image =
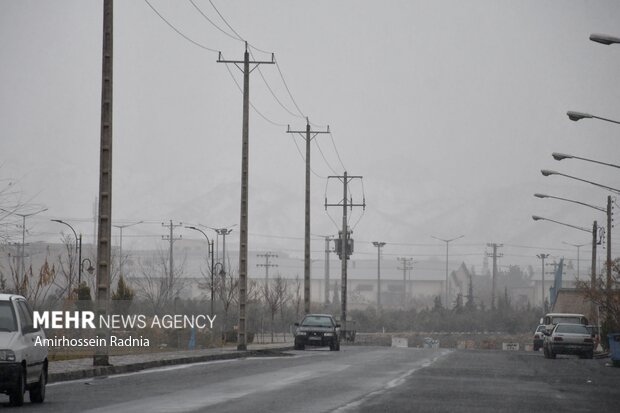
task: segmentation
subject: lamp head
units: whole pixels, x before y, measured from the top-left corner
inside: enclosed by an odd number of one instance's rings
[[[555,160],[560,161],[564,159],[570,159],[574,156],[565,154],[555,152],[551,154]]]
[[[620,38],[608,35],[602,34],[598,34],[594,33],[590,35],[589,39],[592,41],[606,45],[610,45],[616,43],[620,43]]]
[[[539,216],[533,215],[532,214],[532,218],[534,221],[543,220],[545,219]]]
[[[547,198],[548,196],[548,195],[537,193],[535,193],[534,196],[538,198]]]
[[[592,118],[593,116],[589,114],[580,112],[573,111],[569,111],[568,110],[567,115],[571,121],[577,121],[586,118]]]
[[[550,170],[546,170],[542,169],[541,172],[543,176],[548,176],[558,174],[558,172]]]

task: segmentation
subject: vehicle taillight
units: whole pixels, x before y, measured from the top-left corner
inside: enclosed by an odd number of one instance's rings
[[[553,341],[563,341],[563,339],[564,338],[560,337],[557,336],[553,338]]]

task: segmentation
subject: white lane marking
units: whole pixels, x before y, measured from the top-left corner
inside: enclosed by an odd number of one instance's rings
[[[384,387],[366,394],[361,398],[355,401],[349,403],[333,411],[333,413],[345,413],[355,411],[370,398],[375,397],[388,390],[394,388],[403,384],[412,374],[421,369],[429,366],[441,358],[452,352],[451,350],[447,350],[440,350],[430,358],[424,358],[415,362],[413,368],[410,369],[394,379],[386,383]]]

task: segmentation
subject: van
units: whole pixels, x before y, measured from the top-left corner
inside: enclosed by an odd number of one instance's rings
[[[588,325],[588,320],[583,314],[565,313],[548,313],[540,320],[540,324],[545,325],[547,331],[550,332],[556,324],[561,323],[579,324]]]

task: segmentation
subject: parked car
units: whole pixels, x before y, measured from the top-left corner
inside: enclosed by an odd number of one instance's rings
[[[307,314],[304,318],[301,323],[295,323],[294,346],[295,350],[303,350],[307,346],[329,346],[330,350],[335,351],[340,351],[340,326],[331,315],[325,314]]]
[[[541,319],[539,324],[544,324],[548,332],[551,332],[556,324],[561,323],[565,323],[578,324],[589,325],[588,320],[583,314],[571,313],[548,313]]]
[[[544,324],[540,324],[536,329],[534,333],[533,340],[533,350],[536,351],[543,347],[544,335],[544,331],[546,330],[546,326]]]
[[[45,337],[43,330],[34,326],[31,308],[24,297],[18,295],[0,294],[0,393],[9,394],[10,404],[16,406],[21,406],[24,401],[24,394],[28,389],[31,403],[42,403],[45,398],[45,388],[47,381],[48,351],[44,341]]]
[[[545,358],[555,358],[557,354],[566,354],[579,355],[580,358],[593,358],[594,344],[593,335],[584,324],[574,324],[560,323],[555,326],[551,332],[546,331],[543,346],[543,350]]]

